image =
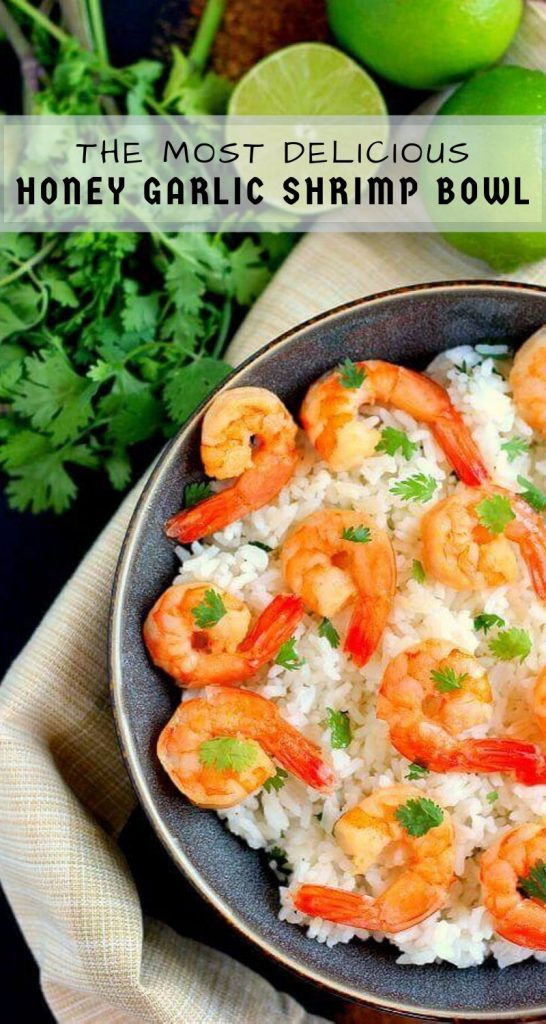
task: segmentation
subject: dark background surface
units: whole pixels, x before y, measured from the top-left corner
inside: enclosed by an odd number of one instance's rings
[[[8,510],[4,497],[0,495],[0,620],[2,624],[2,642],[0,646],[0,678],[39,623],[43,615],[119,503],[119,499],[95,473],[91,478],[81,476],[79,499],[71,511],[60,518],[49,513],[38,517]],[[221,918],[198,896],[171,863],[140,810],[133,814],[120,841],[142,896],[143,911],[198,940],[221,949],[269,978],[277,989],[290,992],[310,1010],[331,1019],[342,1011],[342,1004],[277,967],[228,927]],[[4,1020],[47,1024],[53,1020],[40,992],[37,968],[7,903],[0,893],[0,977]],[[112,57],[117,63],[129,62],[147,54],[161,0],[106,0],[105,13]],[[4,43],[1,48],[0,110],[16,113],[19,101],[17,63]],[[382,85],[391,113],[405,113],[417,105],[420,95]],[[141,452],[139,470],[143,470],[155,451]]]

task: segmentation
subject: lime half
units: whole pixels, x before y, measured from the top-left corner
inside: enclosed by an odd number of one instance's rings
[[[251,68],[234,89],[229,102],[228,114],[234,116],[382,116],[387,112],[381,92],[376,84],[364,70],[345,54],[329,45],[311,42],[292,45],[273,53]]]

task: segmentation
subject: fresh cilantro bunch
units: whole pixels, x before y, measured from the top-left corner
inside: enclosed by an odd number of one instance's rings
[[[222,238],[206,234],[181,234],[169,237],[167,247],[152,236],[120,233],[84,233],[60,236],[0,235],[0,462],[8,477],[7,491],[10,504],[17,509],[64,511],[76,497],[75,465],[106,472],[113,487],[121,491],[131,481],[134,447],[150,438],[168,438],[230,369],[221,357],[235,315],[254,300],[268,280],[283,248],[268,236]]]

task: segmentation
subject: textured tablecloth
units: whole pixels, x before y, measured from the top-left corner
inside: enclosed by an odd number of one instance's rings
[[[122,538],[138,493],[137,487],[123,504],[64,589],[7,676],[0,692],[0,878],[25,936],[39,964],[44,995],[59,1022],[127,1024],[137,1021],[171,1024],[319,1024],[315,1018],[248,969],[217,952],[180,937],[164,925],[143,916],[139,895],[115,839],[136,803],[117,745],[109,702],[106,660],[107,619],[114,570]],[[231,346],[229,357],[234,364],[285,329],[323,310],[359,296],[402,285],[435,280],[495,276],[479,263],[463,257],[430,235],[313,235],[303,239],[249,315]],[[546,68],[546,3],[534,0],[527,5],[523,26],[509,56],[510,62]],[[513,279],[546,285],[545,261],[517,273]]]

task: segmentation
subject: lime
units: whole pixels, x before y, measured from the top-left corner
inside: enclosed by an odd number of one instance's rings
[[[546,73],[515,66],[505,66],[496,68],[478,75],[457,89],[437,112],[442,115],[470,116],[474,115],[523,116],[546,116]],[[546,232],[485,232],[465,233],[449,233],[444,236],[454,247],[471,256],[485,261],[498,272],[509,272],[524,264],[546,257]]]
[[[377,73],[401,85],[419,89],[434,89],[464,78],[497,62],[509,46],[519,24],[523,7],[523,0],[327,0],[330,25],[338,43]]]
[[[274,52],[250,69],[237,85],[231,96],[228,109],[228,115],[259,116],[289,115],[318,116],[382,116],[387,112],[381,92],[369,75],[344,53],[329,45],[311,42],[296,44]]]

